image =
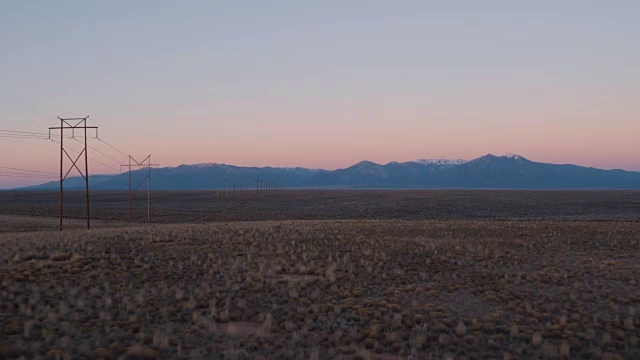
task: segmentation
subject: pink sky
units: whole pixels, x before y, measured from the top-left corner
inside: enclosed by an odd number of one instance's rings
[[[165,166],[213,162],[247,166],[298,166],[329,169],[344,168],[362,160],[369,160],[380,163],[442,157],[451,158],[472,159],[488,153],[499,154],[516,153],[535,161],[555,163],[570,163],[607,169],[618,168],[629,170],[640,170],[636,157],[638,146],[635,137],[639,129],[632,122],[627,128],[611,127],[600,128],[597,124],[584,121],[578,132],[569,124],[549,122],[545,127],[513,122],[486,121],[460,126],[453,121],[430,127],[429,122],[412,124],[413,131],[402,131],[402,121],[392,122],[383,121],[365,126],[345,122],[331,130],[324,126],[313,126],[309,132],[303,131],[303,126],[292,123],[255,132],[244,129],[224,132],[226,136],[210,136],[209,132],[166,128],[158,130],[134,143],[127,134],[113,134],[109,129],[101,132],[104,139],[119,149],[134,148],[131,154],[141,159],[151,152],[153,161]],[[2,139],[2,165],[57,173],[59,164],[59,146],[44,140],[24,140]],[[124,163],[127,159],[98,141],[91,139],[90,145]],[[8,178],[0,180],[3,187],[39,183],[39,179],[33,180]],[[89,149],[89,156],[117,169],[117,163]],[[90,161],[92,173],[114,173],[114,170]],[[70,142],[74,149],[80,149],[80,143]]]

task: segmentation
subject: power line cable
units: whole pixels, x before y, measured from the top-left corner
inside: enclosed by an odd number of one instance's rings
[[[14,133],[18,134],[37,135],[49,136],[47,135],[49,134],[45,133],[32,132],[22,131],[12,130],[0,129],[0,132]]]
[[[20,172],[8,171],[1,171],[0,169],[0,173],[7,174],[24,175],[44,176],[48,176],[49,175],[39,174],[32,174]]]
[[[8,110],[10,111],[19,112],[31,115],[39,116],[48,118],[52,118],[54,116],[47,115],[40,113],[29,112],[27,111],[10,108],[4,106],[0,106],[0,109]]]
[[[130,142],[127,146],[127,148],[133,148],[134,151],[140,152],[144,152],[146,151],[141,151],[141,148],[136,145],[132,142]],[[125,138],[115,133],[111,134],[119,139],[122,144],[122,142],[126,143],[127,141]],[[128,154],[112,145],[110,146],[112,146],[119,152],[126,156],[127,156],[131,155],[130,154],[129,152]],[[104,142],[104,140],[100,138],[98,139]],[[95,122],[94,125],[98,125]]]
[[[58,113],[64,113],[69,114],[69,112],[58,109],[56,109],[46,106],[35,104],[35,103],[22,100],[19,100],[2,96],[0,96],[0,99],[3,99],[17,103],[23,104],[43,109],[51,111]],[[118,149],[114,146],[101,139],[98,139],[111,147],[125,156],[130,156],[127,154]],[[98,126],[99,121],[92,119],[88,119],[88,123],[93,123]],[[23,112],[25,111],[10,109],[8,109],[14,111]],[[43,113],[37,116],[45,116]],[[116,137],[123,138],[115,134]],[[38,115],[33,113],[31,114]]]
[[[0,168],[5,169],[14,170],[18,171],[35,173],[42,174],[46,174],[57,175],[56,173],[52,172],[48,172],[42,171],[32,170],[17,168],[12,167],[0,166]]]
[[[56,112],[67,113],[69,112],[58,110],[44,106],[39,105],[23,101],[5,97],[1,96],[0,97],[2,99],[4,99],[10,101],[27,105],[39,108]]]
[[[64,113],[68,114],[70,112],[56,109],[46,106],[36,104],[31,102],[0,96],[0,99],[2,99],[18,103],[35,107],[42,109],[47,110],[58,113]],[[129,156],[129,155],[107,142],[101,139],[96,137],[99,141],[103,142],[110,147],[124,156]],[[25,111],[7,108],[8,110],[22,112],[29,114],[40,116],[47,116],[43,114],[30,113]],[[88,119],[88,123],[93,123],[98,126],[98,121],[94,119]],[[122,138],[116,134],[114,134],[116,137]]]
[[[117,160],[106,154],[89,145],[86,146],[93,150],[105,157],[108,158],[114,162],[118,164],[121,164],[122,162]],[[82,142],[74,138],[73,140],[78,141],[76,142],[82,143]]]
[[[94,125],[100,125],[101,121],[98,121],[94,118],[90,119],[88,119],[88,122]],[[126,140],[125,139],[117,134],[114,133],[113,135],[122,140]],[[131,154],[127,154],[117,149],[116,149],[117,151],[122,153],[124,156],[128,156]],[[138,150],[141,150],[134,144],[129,144]],[[101,141],[103,141],[102,139]],[[115,147],[114,148],[115,150]]]
[[[101,142],[102,142],[106,145],[110,147],[118,152],[124,156],[128,156],[130,155],[126,154],[110,144],[103,140],[99,138],[96,139]]]
[[[0,136],[10,137],[19,138],[48,138],[48,136],[44,135],[34,135],[18,134],[0,133]]]
[[[92,146],[88,145],[87,146],[101,155],[109,159],[118,164],[121,164],[121,161],[117,160]],[[83,143],[80,141],[76,139],[78,138],[83,138],[85,137],[81,135],[79,136],[73,135],[75,136],[64,136],[64,138],[71,139],[76,141],[80,143]],[[129,156],[120,151],[114,147],[99,139],[100,138],[94,138],[104,143],[125,156]]]
[[[28,176],[39,177],[45,177],[49,178],[56,175],[54,175],[34,174],[23,173],[19,172],[5,171],[0,171],[0,174],[22,175]]]
[[[49,138],[45,136],[30,136],[8,135],[0,134],[0,137],[5,138],[24,139],[33,139],[48,140]]]
[[[119,170],[112,167],[97,160],[93,158],[89,157],[87,157],[93,161],[117,172],[119,172]],[[78,154],[81,152],[69,147],[69,149],[77,154]],[[51,139],[49,139],[53,142],[59,144],[61,143],[55,140]]]
[[[0,177],[8,177],[23,178],[27,178],[50,179],[54,179],[57,177],[55,176],[46,176],[26,175],[20,175],[4,174],[0,173]]]

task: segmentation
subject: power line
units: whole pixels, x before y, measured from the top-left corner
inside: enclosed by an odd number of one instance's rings
[[[119,172],[119,170],[112,167],[97,160],[93,158],[89,157],[89,159],[91,159],[93,161],[117,172]],[[69,148],[70,150],[78,154],[81,152],[70,147]],[[51,139],[49,139],[53,142],[59,144],[61,143],[55,140]]]
[[[19,172],[5,171],[0,171],[0,174],[22,175],[26,176],[41,177],[45,177],[49,178],[53,176],[53,175],[34,174],[23,173]]]
[[[19,100],[2,96],[0,96],[0,99],[2,99],[30,106],[36,107],[42,109],[47,110],[58,113],[62,113],[69,114],[69,112],[58,109],[56,109],[46,106],[35,104],[35,103],[22,100]],[[110,147],[124,156],[129,156],[128,154],[120,150],[114,146],[107,142],[99,138],[97,139],[102,142],[103,142]],[[47,115],[27,112],[20,110],[13,109],[7,108],[8,110],[22,112],[29,114],[40,116],[45,116]],[[97,125],[98,122],[94,119],[86,119],[90,123],[94,123]],[[117,137],[122,138],[116,134],[113,134]]]
[[[14,134],[10,134],[0,133],[0,136],[8,138],[25,139],[48,139],[48,137],[40,135],[30,135]]]
[[[20,175],[8,174],[0,173],[0,177],[7,177],[26,178],[31,178],[50,179],[54,179],[57,177],[55,176],[49,176],[29,175]]]
[[[0,96],[1,99],[4,99],[10,101],[27,105],[43,109],[52,111],[58,113],[58,112],[67,113],[67,112],[59,110],[54,109],[47,107],[31,103],[6,97]]]
[[[37,136],[29,136],[23,135],[25,136],[15,135],[8,135],[0,134],[0,137],[5,138],[24,139],[35,139],[48,140],[48,137],[42,136],[43,137]]]
[[[49,118],[53,118],[53,116],[47,115],[40,113],[29,112],[27,111],[10,108],[2,106],[0,106],[1,109],[17,112],[25,113],[26,114],[44,117]]]
[[[103,140],[99,138],[96,139],[101,142],[102,142],[106,145],[110,147],[118,152],[124,156],[128,156],[130,155],[126,154],[110,144]]]
[[[94,118],[90,119],[88,119],[88,122],[93,124],[96,125],[105,125],[100,122]],[[115,150],[119,152],[125,156],[129,156],[130,155],[123,152],[112,146],[114,149]],[[126,140],[125,139],[117,134],[114,133],[115,136],[122,140]],[[136,144],[131,144],[136,150],[140,150],[140,148],[136,146],[134,145]],[[104,142],[103,140],[99,139],[99,140]]]
[[[48,135],[32,135],[12,134],[6,134],[0,133],[0,137],[8,138],[23,139],[39,139],[50,140],[50,136],[49,138]],[[65,139],[83,138],[83,136],[77,136],[73,137],[69,136],[64,136]]]
[[[118,164],[120,164],[120,161],[119,161],[104,153],[100,151],[89,145],[87,145],[89,148],[95,151],[105,157],[117,163]],[[74,138],[72,138],[76,141],[80,143],[82,143],[82,142]]]
[[[18,134],[37,135],[49,136],[47,135],[49,134],[43,133],[32,132],[22,131],[12,130],[0,129],[0,132],[14,133]]]
[[[9,130],[3,131],[13,133],[17,135],[9,134],[2,134],[2,130],[0,130],[0,137],[6,138],[27,139],[48,139],[59,144],[59,142],[49,138],[50,134],[37,133]],[[21,100],[0,96],[0,99],[6,100],[38,108],[58,113],[69,113],[69,112]],[[27,114],[45,117],[51,117],[42,113],[29,112],[27,111],[0,106],[0,108],[12,111],[21,112]],[[96,136],[98,140],[124,156],[130,156],[105,140],[101,139]],[[93,150],[119,164],[121,162],[95,148],[89,146]],[[120,171],[95,159],[90,159],[108,168],[118,172]],[[91,123],[96,123],[95,119],[87,120]],[[74,137],[65,136],[65,138],[73,139]],[[38,135],[44,136],[42,138]],[[76,153],[80,153],[77,150]]]
[[[24,169],[11,167],[0,166],[0,168],[5,169],[20,171],[25,172],[37,173],[46,174],[57,175],[56,173],[50,172],[40,171]]]
[[[0,136],[8,137],[23,138],[44,138],[49,139],[51,134],[44,133],[32,132],[13,130],[6,130],[0,129]],[[68,139],[81,138],[85,137],[80,135],[78,136],[64,136],[64,138]]]
[[[99,140],[110,146],[120,153],[125,156],[129,156],[129,154],[128,154],[103,140],[98,137],[98,141]],[[136,146],[135,143],[130,143],[128,147],[132,148],[137,151],[142,152],[140,147]],[[112,133],[114,136],[125,142],[127,142],[128,141],[121,136],[120,136],[116,133]],[[97,120],[93,119],[88,121],[91,123],[95,125],[101,125],[101,122],[97,122],[95,121]]]

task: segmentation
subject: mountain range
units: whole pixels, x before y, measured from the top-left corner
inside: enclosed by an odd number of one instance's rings
[[[518,155],[498,156],[489,154],[470,161],[438,159],[425,159],[407,162],[392,162],[383,165],[368,161],[363,161],[345,169],[327,170],[301,168],[253,167],[241,167],[223,164],[201,164],[151,169],[152,190],[184,190],[228,188],[243,186],[247,189],[255,189],[257,179],[262,179],[264,185],[268,181],[283,188],[354,189],[541,189],[640,189],[640,172],[617,170],[605,170],[574,165],[564,165],[535,162]],[[128,186],[128,173],[112,175],[97,175],[89,177],[92,190],[126,190]],[[84,179],[76,177],[65,180],[65,189],[84,189]],[[54,190],[59,188],[59,182],[55,181],[24,189],[39,190]],[[148,173],[147,169],[131,172],[135,180],[143,180]]]

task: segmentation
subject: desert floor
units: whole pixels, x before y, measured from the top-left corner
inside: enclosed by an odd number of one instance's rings
[[[246,193],[215,199],[215,192],[153,193],[152,222],[144,222],[145,198],[136,196],[133,222],[127,222],[126,193],[98,193],[93,197],[94,229],[83,229],[81,193],[69,195],[65,232],[57,231],[57,193],[0,192],[0,358],[259,358],[298,359],[369,358],[373,359],[428,358],[482,359],[491,358],[640,358],[640,194],[632,192],[350,191],[283,191],[260,195]]]

